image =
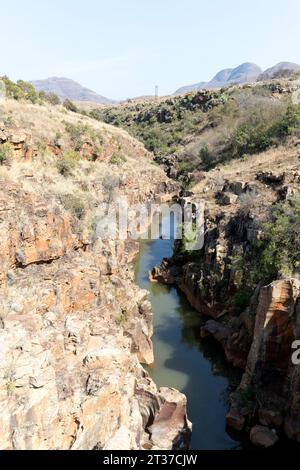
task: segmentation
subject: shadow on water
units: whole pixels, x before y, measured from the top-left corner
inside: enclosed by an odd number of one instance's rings
[[[229,434],[226,430],[225,418],[228,407],[228,398],[232,385],[237,385],[241,376],[240,372],[235,369],[228,364],[220,347],[212,340],[200,340],[200,329],[203,319],[189,304],[183,295],[176,288],[154,283],[150,283],[148,274],[154,266],[160,263],[164,257],[171,257],[173,250],[173,240],[156,239],[148,241],[140,240],[140,252],[135,264],[136,282],[140,287],[149,291],[154,317],[154,334],[153,339],[155,358],[155,364],[148,370],[158,387],[165,386],[174,387],[186,394],[188,401],[188,410],[189,418],[193,423],[192,448],[199,450],[219,450],[244,448],[240,436],[236,438]]]

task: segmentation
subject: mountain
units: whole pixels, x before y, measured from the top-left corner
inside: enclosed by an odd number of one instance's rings
[[[207,82],[201,82],[197,84],[193,85],[185,86],[178,89],[174,94],[180,94],[205,88],[212,89],[217,88],[221,88],[228,85],[238,83],[242,84],[247,83],[255,82],[262,72],[261,68],[255,64],[251,63],[244,63],[235,68],[230,68],[222,70],[215,75],[211,81]]]
[[[232,73],[234,69],[224,69],[217,73],[213,79],[208,83],[206,84],[209,85],[211,87],[222,87],[224,83],[227,83],[229,79],[229,78]]]
[[[285,76],[289,76],[296,72],[296,71],[300,70],[300,65],[290,62],[281,62],[266,70],[259,76],[259,80],[263,80],[268,79],[277,78]]]
[[[209,82],[200,82],[200,83],[184,86],[178,89],[174,94],[175,95],[186,93],[202,89],[207,87],[208,83]]]
[[[73,101],[83,101],[92,102],[100,104],[110,104],[114,103],[114,101],[102,96],[72,80],[72,79],[57,77],[46,78],[48,79],[38,80],[34,80],[30,82],[38,91],[43,91],[49,93],[54,93],[58,95],[62,100],[69,99]]]
[[[262,70],[260,67],[255,64],[251,63],[244,63],[239,66],[232,70],[232,71],[228,79],[226,84],[238,83],[242,84],[243,83],[251,83],[257,80],[258,76],[261,74]]]

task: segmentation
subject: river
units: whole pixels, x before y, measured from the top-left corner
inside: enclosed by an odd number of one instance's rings
[[[152,240],[140,240],[140,251],[135,264],[136,282],[140,287],[149,291],[154,317],[154,334],[153,339],[155,359],[155,364],[147,369],[158,387],[164,386],[173,387],[181,391],[187,396],[188,404],[188,415],[193,424],[193,429],[191,447],[195,450],[223,450],[244,448],[240,435],[236,436],[230,435],[226,429],[225,417],[228,409],[228,397],[232,386],[237,385],[241,376],[240,372],[226,362],[223,351],[212,339],[200,339],[200,329],[203,319],[189,304],[177,288],[150,282],[148,274],[154,266],[159,264],[164,257],[170,257],[173,252],[173,240],[159,239]]]

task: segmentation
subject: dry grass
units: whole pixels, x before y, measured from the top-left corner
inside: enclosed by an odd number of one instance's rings
[[[93,131],[103,137],[104,142],[114,138],[121,144],[125,142],[138,150],[144,147],[125,131],[121,129],[114,127],[85,116],[68,111],[61,106],[41,105],[34,105],[29,103],[6,99],[0,103],[0,120],[7,120],[8,118],[17,126],[32,134],[34,142],[40,142],[44,140],[51,141],[55,140],[58,135],[63,135],[63,137],[67,137],[65,126],[66,123],[77,125],[81,124],[86,125]]]
[[[273,190],[256,180],[256,176],[259,171],[272,172],[275,174],[280,174],[284,173],[289,174],[300,170],[299,157],[300,151],[292,142],[291,145],[274,148],[262,153],[250,156],[246,158],[237,160],[233,160],[227,164],[210,171],[205,174],[205,179],[193,187],[192,190],[199,198],[205,199],[206,203],[210,207],[212,214],[218,212],[220,208],[216,205],[215,194],[218,188],[216,188],[216,182],[229,180],[230,182],[241,181],[248,183],[253,183],[257,186],[262,197],[257,199],[257,204],[262,203],[266,205],[270,205],[276,201],[276,195]],[[230,212],[234,213],[236,210],[236,205],[226,206],[226,212]]]
[[[6,100],[0,104],[0,120],[6,121],[6,128],[32,135],[32,145],[38,149],[37,156],[27,161],[15,156],[8,163],[0,167],[0,184],[13,183],[19,190],[31,195],[46,195],[50,208],[62,204],[66,210],[82,215],[83,207],[87,207],[93,212],[98,205],[107,200],[108,194],[107,184],[114,185],[114,193],[118,194],[120,190],[120,182],[122,178],[130,184],[121,187],[123,193],[132,195],[133,190],[137,194],[145,194],[152,189],[155,181],[161,182],[165,180],[165,175],[162,169],[152,164],[152,156],[144,149],[143,145],[124,131],[84,116],[69,112],[60,107],[34,105],[29,103]],[[101,134],[105,146],[105,158],[101,156],[98,160],[94,161],[81,157],[67,177],[60,174],[57,163],[60,157],[51,152],[47,145],[40,145],[43,141],[50,142],[59,134],[66,144],[65,152],[71,150],[72,146],[65,122],[76,125],[89,126],[97,136]],[[110,152],[114,153],[116,147],[127,159],[120,165],[110,165]]]

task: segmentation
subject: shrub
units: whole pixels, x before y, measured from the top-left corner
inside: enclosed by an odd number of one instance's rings
[[[122,152],[118,151],[118,152],[113,153],[109,161],[110,163],[116,165],[120,165],[126,162],[126,158],[125,156]]]
[[[266,284],[277,278],[279,274],[290,276],[294,275],[300,267],[300,196],[295,196],[289,200],[275,205],[272,209],[268,220],[261,224],[263,231],[263,239],[259,241],[249,250],[242,256],[232,256],[229,268],[235,271],[235,283],[238,288],[238,292],[232,301],[237,308],[243,308],[246,304],[247,298],[261,280]]]
[[[272,143],[272,136],[266,124],[264,123],[260,123],[256,125],[249,124],[240,126],[233,135],[232,140],[232,144],[233,152],[236,156],[240,157],[244,154],[251,154],[263,151],[270,147]]]
[[[38,102],[39,100],[39,94],[31,83],[26,82],[22,80],[18,80],[17,82],[17,86],[21,89],[24,94],[24,98],[30,101],[34,104]]]
[[[200,159],[204,170],[209,170],[213,165],[214,159],[213,155],[209,149],[207,145],[206,145],[200,149],[199,153],[199,157]]]
[[[78,113],[77,112],[79,111],[77,107],[71,100],[67,99],[63,102],[63,106],[68,110],[72,112]]]
[[[44,99],[46,101],[52,105],[55,106],[60,104],[60,100],[59,96],[54,93],[46,93]]]
[[[11,144],[12,143],[7,142],[6,143],[0,144],[0,165],[2,165],[13,156],[13,148]]]
[[[286,202],[277,204],[272,210],[271,217],[269,221],[263,224],[265,240],[265,247],[262,254],[261,263],[263,272],[273,276],[279,273],[291,275],[300,265],[300,197],[296,196]]]
[[[238,313],[242,313],[246,308],[249,304],[251,298],[252,292],[246,289],[242,289],[236,293],[233,298],[233,304],[235,308]]]
[[[274,134],[278,137],[285,137],[294,133],[299,128],[300,122],[300,105],[290,105],[282,119],[281,119],[273,126],[273,130]]]
[[[75,124],[67,122],[66,124],[65,122],[65,127],[74,146],[75,151],[80,151],[82,147],[83,143],[83,137],[85,136],[89,136],[93,141],[93,138],[94,132],[92,128],[86,124]]]
[[[0,77],[4,83],[6,92],[6,96],[9,98],[12,98],[16,100],[19,100],[25,97],[23,90],[15,83],[8,78],[7,76]]]
[[[119,316],[116,317],[116,323],[121,326],[125,325],[128,319],[128,313],[126,309],[122,309],[122,310]]]
[[[77,164],[80,159],[80,155],[77,152],[73,151],[69,151],[64,154],[62,158],[58,161],[57,166],[59,173],[64,176],[70,176],[75,168]]]
[[[77,218],[80,219],[83,217],[86,206],[87,207],[88,203],[81,193],[77,193],[79,194],[64,194],[60,195],[60,200],[66,210],[68,211]]]
[[[7,98],[12,98],[16,100],[27,100],[33,103],[33,104],[42,102],[47,101],[51,104],[59,104],[60,100],[55,94],[50,93],[48,94],[43,91],[38,92],[31,83],[27,82],[23,80],[18,80],[16,84],[6,76],[1,77],[1,78],[5,86],[6,94]]]

